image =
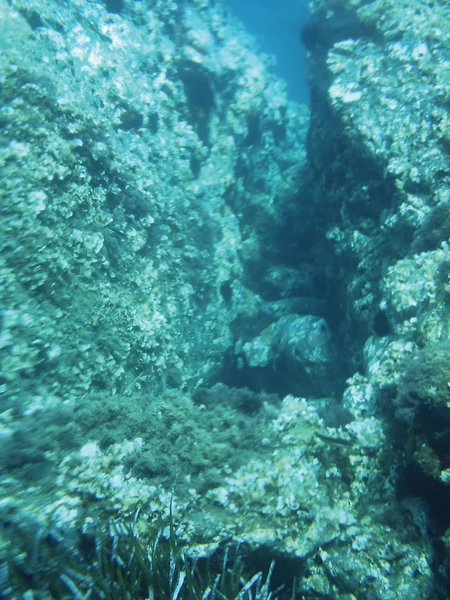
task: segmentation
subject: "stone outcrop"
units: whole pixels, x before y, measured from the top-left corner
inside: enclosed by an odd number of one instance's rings
[[[33,522],[33,529],[67,535],[105,527],[109,519],[131,523],[144,542],[173,516],[178,537],[195,557],[218,556],[228,545],[240,544],[251,567],[276,561],[275,578],[301,598],[443,599],[448,580],[450,453],[450,397],[447,379],[450,283],[450,134],[448,68],[449,7],[443,2],[316,0],[303,34],[309,68],[311,111],[288,103],[283,84],[270,73],[270,59],[259,56],[254,43],[220,3],[206,0],[101,1],[0,0],[0,138],[1,197],[0,218],[1,393],[5,400],[0,417],[1,466],[5,474],[0,516],[4,522]],[[14,540],[0,537],[0,550],[14,554]]]

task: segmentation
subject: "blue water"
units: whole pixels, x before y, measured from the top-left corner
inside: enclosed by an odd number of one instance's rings
[[[241,19],[250,33],[257,38],[262,51],[275,55],[277,60],[276,73],[285,79],[287,83],[289,99],[299,102],[308,102],[309,98],[305,75],[304,49],[300,39],[300,31],[302,24],[308,17],[307,0],[226,0],[233,13]]]

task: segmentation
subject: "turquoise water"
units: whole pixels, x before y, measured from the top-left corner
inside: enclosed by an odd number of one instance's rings
[[[301,42],[300,33],[302,25],[308,18],[307,2],[300,0],[285,0],[281,2],[275,2],[271,0],[240,0],[228,0],[227,4],[233,13],[242,19],[249,32],[256,37],[262,51],[275,55],[277,63],[274,71],[287,82],[289,99],[299,102],[309,102],[309,92],[306,80],[305,52]]]

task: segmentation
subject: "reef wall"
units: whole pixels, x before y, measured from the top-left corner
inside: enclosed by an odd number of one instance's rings
[[[362,390],[366,384],[374,393],[362,401],[344,391],[344,405],[381,418],[394,446],[391,455],[394,488],[424,536],[434,548],[439,573],[448,572],[449,487],[450,399],[448,382],[449,352],[450,164],[449,141],[449,86],[447,72],[449,61],[449,6],[444,2],[313,2],[311,19],[301,34],[307,47],[311,93],[311,126],[308,138],[308,152],[314,174],[315,201],[325,224],[321,253],[340,301],[339,313],[346,342]],[[411,498],[416,506],[411,512]]]
[[[276,559],[275,581],[284,585],[286,597],[400,599],[445,597],[450,538],[447,509],[450,456],[448,369],[450,200],[448,196],[450,139],[448,68],[448,8],[442,3],[314,1],[302,36],[308,52],[311,111],[288,103],[283,83],[270,73],[270,60],[259,56],[244,31],[220,3],[206,0],[98,1],[0,0],[2,28],[0,62],[1,204],[0,208],[1,362],[0,465],[2,469],[1,523],[37,532],[40,540],[71,544],[81,552],[81,536],[108,529],[109,522],[130,523],[145,543],[173,517],[177,536],[195,557],[219,556],[227,546],[241,545],[249,565],[258,569]],[[0,548],[18,571],[27,569],[28,548],[1,530]]]
[[[76,2],[61,6],[49,1],[23,2],[1,2],[2,18],[1,130],[2,142],[1,302],[5,389],[9,396],[74,398],[94,389],[122,392],[135,385],[153,392],[168,387],[182,388],[214,379],[233,340],[230,331],[231,311],[239,312],[239,302],[232,298],[231,286],[243,285],[246,267],[258,251],[259,237],[273,219],[275,200],[282,205],[286,168],[302,165],[307,120],[288,106],[282,82],[271,76],[236,23],[228,23],[224,10],[207,2],[128,2],[122,3]],[[251,202],[255,225],[243,233],[230,197],[244,210]],[[268,165],[266,178],[251,173],[251,156]],[[251,189],[257,176],[258,190]]]

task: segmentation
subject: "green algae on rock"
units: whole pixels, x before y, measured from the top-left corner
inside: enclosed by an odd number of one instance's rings
[[[0,235],[1,375],[2,519],[6,525],[12,514],[76,540],[94,524],[106,530],[110,522],[131,523],[145,545],[155,527],[166,528],[173,515],[177,534],[192,556],[203,559],[239,542],[249,564],[276,562],[290,596],[389,599],[437,598],[447,584],[448,518],[427,496],[414,503],[422,482],[432,480],[437,495],[448,498],[449,477],[445,368],[439,368],[439,385],[432,381],[434,370],[411,366],[448,343],[449,264],[446,216],[449,180],[448,57],[448,8],[445,3],[316,0],[306,32],[312,98],[309,136],[308,111],[287,102],[283,83],[270,74],[269,63],[221,4],[204,0],[107,3],[1,0],[0,92],[1,182]],[[295,340],[301,338],[300,356],[307,362],[305,337],[318,323],[338,356],[339,385],[323,390],[329,374],[310,368],[308,385],[286,395],[292,381],[271,366],[271,349],[295,358]],[[307,324],[305,336],[274,334],[275,329],[290,330],[290,322]],[[310,350],[321,367],[330,345],[315,343]],[[433,417],[421,431],[418,417],[429,403]],[[263,383],[250,372],[272,368]],[[255,388],[235,391],[235,381]],[[273,395],[259,392],[271,382]]]

